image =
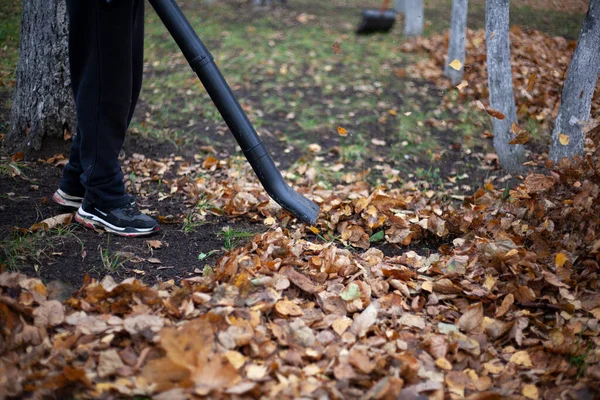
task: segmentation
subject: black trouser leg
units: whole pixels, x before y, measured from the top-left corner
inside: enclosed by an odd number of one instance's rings
[[[125,195],[123,175],[117,159],[141,89],[143,60],[143,32],[144,0],[113,0],[108,7],[105,0],[67,0],[69,15],[69,53],[72,84],[77,112],[78,133],[73,142],[69,162],[64,169],[60,187],[69,194],[80,194],[84,189],[86,199],[102,208],[112,208],[126,204],[129,200]]]

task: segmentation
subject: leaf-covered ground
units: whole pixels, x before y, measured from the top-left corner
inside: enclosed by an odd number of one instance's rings
[[[568,64],[568,41],[528,31],[530,27],[576,39],[581,15],[516,7],[512,18],[530,23],[522,28],[533,40],[513,40],[513,54],[526,54],[531,43],[549,48],[541,68],[522,56],[513,60],[516,78],[526,93],[517,92],[522,137],[528,136],[532,175],[513,178],[503,175],[489,146],[490,117],[473,100],[486,99],[481,45],[468,61],[467,88],[451,88],[433,72],[445,53],[442,32],[449,1],[427,6],[429,38],[407,43],[400,38],[401,23],[390,34],[356,39],[351,32],[364,4],[350,1],[316,6],[314,2],[289,0],[289,5],[265,12],[232,1],[201,9],[191,2],[183,2],[184,9],[209,46],[243,106],[294,188],[322,206],[315,226],[302,225],[270,201],[235,148],[229,133],[157,18],[148,11],[145,87],[122,158],[128,190],[136,194],[144,210],[161,220],[161,233],[145,239],[123,239],[70,224],[71,215],[49,202],[65,160],[65,143],[54,144],[37,158],[2,155],[0,221],[0,398],[137,398],[180,399],[203,397],[268,398],[590,398],[599,397],[600,365],[599,328],[600,128],[591,129],[585,157],[576,165],[550,166],[543,155],[559,90],[561,72]],[[10,54],[16,41],[9,37],[3,50]],[[475,1],[470,13],[480,15],[482,5]],[[555,46],[567,46],[554,62]],[[10,88],[10,74],[2,74],[2,84]],[[471,45],[482,33],[470,33]]]

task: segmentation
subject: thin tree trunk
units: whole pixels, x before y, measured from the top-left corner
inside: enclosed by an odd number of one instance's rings
[[[74,133],[76,126],[76,117],[70,82],[70,75],[68,61],[68,17],[64,0],[23,0],[22,5],[19,58],[17,69],[16,82],[10,119],[10,125],[5,144],[8,151],[13,152],[18,150],[26,152],[33,150],[39,150],[45,137],[63,138],[65,129]]]
[[[445,76],[451,79],[452,85],[456,85],[462,81],[464,70],[467,18],[468,0],[454,0],[453,4],[451,20],[451,28],[449,40],[449,45],[447,61],[444,71]],[[455,60],[459,60],[463,66],[458,71],[448,65]]]
[[[524,158],[524,149],[522,145],[512,145],[508,143],[512,139],[510,129],[512,123],[517,121],[516,111],[512,81],[512,75],[510,59],[509,24],[509,0],[486,0],[486,35],[488,84],[490,95],[490,106],[504,114],[505,119],[492,118],[494,137],[493,141],[501,166],[508,172],[512,174],[522,173],[525,169],[522,165]]]
[[[407,0],[395,0],[395,4],[394,8],[397,13],[405,13],[405,1]]]
[[[424,7],[423,0],[405,0],[405,10],[404,33],[405,36],[420,36],[423,34],[424,18]]]
[[[549,155],[552,160],[557,161],[565,157],[571,159],[576,155],[582,153],[585,139],[581,124],[590,118],[591,103],[598,77],[600,61],[600,0],[591,0],[589,9],[584,20],[577,45],[567,75],[563,88],[560,106],[552,135],[552,143]]]

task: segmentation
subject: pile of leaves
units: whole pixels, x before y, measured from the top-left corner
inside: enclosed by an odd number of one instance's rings
[[[562,88],[576,45],[576,41],[568,41],[561,37],[552,37],[539,31],[531,30],[526,31],[517,26],[512,26],[510,30],[511,60],[513,82],[518,118],[528,117],[543,123],[554,123],[560,104]],[[489,97],[487,77],[485,30],[467,30],[466,41],[466,57],[464,65],[464,82],[460,85],[460,99],[487,102]],[[442,75],[447,61],[448,33],[417,38],[402,45],[401,50],[405,52],[426,52],[428,57],[421,60],[414,67],[401,72],[416,78],[427,79],[442,87],[449,87],[449,80]],[[600,110],[600,83],[597,84],[592,104],[592,116]]]
[[[181,194],[188,202],[211,201],[208,211],[271,224],[272,229],[220,257],[211,274],[149,286],[133,278],[117,283],[109,275],[100,281],[89,280],[65,301],[58,285],[14,273],[0,273],[0,399],[32,396],[96,398],[150,396],[157,399],[182,399],[203,397],[418,398],[424,396],[435,398],[590,398],[600,395],[600,287],[600,156],[599,129],[591,130],[584,157],[576,162],[547,165],[549,174],[532,173],[510,192],[486,185],[457,207],[408,183],[399,188],[369,188],[357,174],[346,177],[346,184],[326,189],[307,165],[297,188],[320,204],[322,210],[317,226],[302,226],[268,200],[248,170],[231,161],[207,157],[193,164],[175,160],[168,162],[135,157],[126,166],[140,171],[138,182],[151,179],[176,166],[178,173],[165,181],[163,197]],[[208,180],[200,173],[209,169],[220,179]],[[401,251],[391,257],[390,248]]]

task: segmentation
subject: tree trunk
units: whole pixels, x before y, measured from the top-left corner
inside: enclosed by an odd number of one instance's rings
[[[404,35],[407,36],[420,36],[423,34],[424,18],[424,7],[423,0],[405,0],[404,4],[405,8]]]
[[[577,44],[567,75],[563,88],[560,106],[552,135],[552,143],[549,155],[552,160],[557,161],[565,157],[571,159],[576,155],[582,153],[585,139],[581,124],[590,118],[591,103],[598,77],[600,61],[600,0],[591,0],[589,9],[584,20]]]
[[[488,84],[490,95],[490,106],[505,115],[504,119],[492,118],[494,137],[493,141],[501,166],[508,172],[512,174],[522,173],[525,169],[522,165],[524,158],[524,149],[522,145],[512,145],[508,143],[512,140],[510,129],[512,123],[517,121],[516,111],[512,81],[512,75],[510,59],[509,24],[509,0],[486,0],[486,35],[487,57]]]
[[[447,62],[444,71],[445,76],[451,79],[452,85],[456,85],[462,81],[464,70],[466,33],[467,21],[468,0],[454,0],[453,4],[451,20],[451,28],[449,40],[449,45]],[[464,66],[457,70],[449,66],[449,64],[456,59]]]
[[[44,137],[63,138],[66,130],[74,133],[76,126],[76,113],[70,83],[70,75],[68,61],[68,17],[64,0],[22,0],[22,7],[19,58],[8,133],[5,139],[5,146],[9,152],[21,151],[27,152],[40,150]]]
[[[407,0],[395,0],[395,4],[394,8],[397,13],[405,13],[405,1]]]

